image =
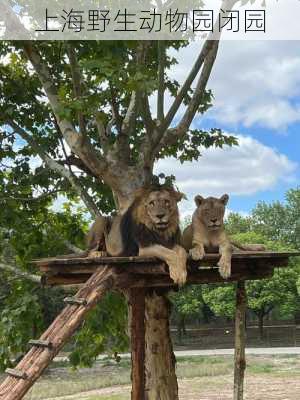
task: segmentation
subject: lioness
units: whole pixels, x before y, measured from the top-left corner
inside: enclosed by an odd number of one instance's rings
[[[220,199],[212,197],[204,198],[198,194],[195,198],[195,202],[197,207],[192,218],[192,224],[185,229],[182,236],[182,243],[184,248],[189,251],[189,252],[193,260],[199,260],[203,258],[206,252],[219,252],[221,257],[218,263],[220,275],[226,280],[231,274],[231,258],[233,249],[230,241],[225,232],[223,220],[225,212],[225,207],[230,197],[225,193]]]
[[[117,216],[113,219],[111,229],[107,229],[107,224],[104,217],[98,217],[89,234],[91,240],[88,244],[89,249],[95,249],[95,244],[103,242],[105,236],[106,251],[112,256],[131,256],[135,255],[156,257],[168,263],[170,276],[174,282],[180,285],[185,283],[187,274],[186,263],[187,255],[184,249],[180,244],[181,236],[179,226],[179,215],[177,203],[182,199],[182,194],[167,186],[159,186],[147,188],[143,188],[137,191],[134,200],[125,213]]]
[[[218,263],[220,275],[226,280],[231,274],[231,259],[233,250],[256,251],[262,251],[266,250],[265,245],[255,244],[242,245],[232,241],[227,235],[224,228],[224,221],[225,207],[229,199],[229,195],[225,194],[220,198],[208,197],[206,199],[199,195],[195,196],[195,202],[197,207],[192,218],[192,224],[186,227],[182,235],[182,245],[189,253],[193,260],[199,260],[203,258],[206,252],[219,252],[221,257]]]

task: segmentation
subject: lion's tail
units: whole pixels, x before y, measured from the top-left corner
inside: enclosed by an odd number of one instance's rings
[[[237,250],[250,251],[255,251],[257,252],[262,251],[266,251],[266,247],[264,245],[260,244],[247,244],[243,245],[237,242],[231,241],[231,245],[232,243],[233,247],[239,249]]]

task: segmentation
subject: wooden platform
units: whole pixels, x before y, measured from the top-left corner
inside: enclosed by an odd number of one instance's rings
[[[94,258],[50,258],[37,260],[35,263],[42,273],[42,283],[45,285],[71,285],[85,283],[96,270],[105,266],[112,266],[119,275],[118,284],[121,287],[170,287],[174,285],[173,281],[169,277],[167,265],[158,259],[141,257],[98,257]],[[187,283],[193,284],[262,279],[272,276],[275,267],[287,267],[289,258],[295,256],[299,256],[300,252],[240,252],[233,254],[232,261],[232,275],[228,280],[224,280],[220,275],[218,271],[217,263],[219,259],[219,254],[207,254],[204,259],[198,262],[188,260],[188,276]]]

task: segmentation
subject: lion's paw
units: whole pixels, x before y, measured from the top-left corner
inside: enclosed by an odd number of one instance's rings
[[[102,257],[106,257],[108,255],[106,251],[91,251],[90,253],[89,251],[88,257],[91,258]]]
[[[184,252],[177,254],[175,254],[174,259],[173,259],[168,262],[169,268],[169,273],[171,278],[174,282],[180,286],[184,285],[186,281],[187,277],[186,259],[186,255],[185,250]]]
[[[231,264],[230,260],[227,259],[223,257],[221,257],[221,258],[217,265],[219,266],[219,272],[222,277],[222,278],[227,279],[231,276]]]
[[[200,260],[204,258],[205,254],[204,248],[198,246],[189,250],[189,255],[193,258],[191,259],[196,260],[194,261]]]

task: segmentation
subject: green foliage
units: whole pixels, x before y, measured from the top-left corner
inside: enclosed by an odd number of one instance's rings
[[[203,289],[203,298],[205,302],[210,308],[217,316],[224,316],[230,318],[234,317],[235,307],[235,292],[233,284],[225,284],[221,286],[213,285],[215,286],[209,285],[205,285]]]
[[[174,307],[175,313],[180,315],[189,316],[199,313],[199,311],[203,303],[201,288],[198,284],[193,286],[181,288],[178,292],[175,292],[170,295],[170,299]]]
[[[125,329],[127,321],[127,309],[125,299],[119,294],[113,293],[109,293],[95,309],[91,310],[88,317],[84,322],[80,330],[75,334],[74,343],[74,348],[69,357],[70,362],[74,367],[81,366],[91,366],[93,362],[99,354],[105,351],[111,354],[115,352],[124,351],[128,349],[128,340]]]
[[[34,293],[32,293],[32,287],[26,287],[26,284],[18,283],[12,286],[13,291],[11,295],[5,299],[5,304],[0,314],[0,370],[3,370],[7,367],[11,366],[11,360],[17,355],[27,350],[27,342],[38,333],[40,333],[42,325],[42,314],[38,296]]]
[[[261,202],[255,208],[250,216],[244,217],[236,213],[231,213],[226,220],[226,229],[232,240],[241,244],[259,243],[265,245],[268,250],[277,251],[291,251],[299,246],[298,224],[300,212],[300,189],[293,189],[287,192],[285,204],[277,202],[270,204]],[[278,317],[284,319],[292,318],[299,308],[299,281],[300,267],[299,258],[291,259],[289,268],[275,270],[272,278],[247,282],[248,308],[262,319],[271,312],[275,310]],[[217,316],[233,317],[235,306],[235,294],[234,285],[211,285],[203,287],[203,299]]]

